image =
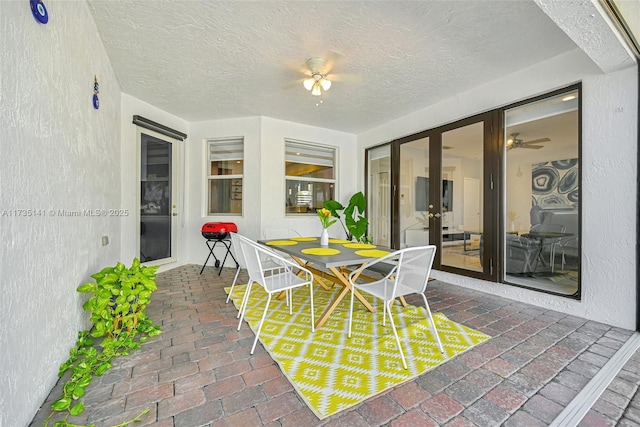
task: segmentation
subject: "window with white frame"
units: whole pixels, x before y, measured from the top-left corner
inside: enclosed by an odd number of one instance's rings
[[[242,215],[243,185],[243,171],[244,155],[243,148],[244,142],[243,137],[207,140],[207,180],[206,197],[207,215],[217,215],[221,214]]]
[[[285,201],[287,214],[298,214],[315,213],[316,209],[322,208],[324,201],[334,199],[336,181],[335,177],[336,161],[336,148],[291,140],[285,140],[285,170],[286,188]]]

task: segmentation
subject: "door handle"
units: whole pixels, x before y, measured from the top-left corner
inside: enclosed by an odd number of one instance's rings
[[[440,218],[441,216],[441,214],[439,213],[434,213],[436,214],[429,212],[428,217],[431,218]]]
[[[172,216],[176,216],[179,214],[176,213],[172,213]]]

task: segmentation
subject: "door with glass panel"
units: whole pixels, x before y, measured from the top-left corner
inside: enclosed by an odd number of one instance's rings
[[[485,163],[485,147],[491,146],[491,114],[486,114],[428,131],[398,142],[399,146],[397,165],[398,194],[394,201],[398,204],[397,227],[397,248],[432,244],[438,247],[434,268],[477,277],[488,278],[494,275],[493,262],[495,245],[486,243],[486,227],[493,229],[497,220],[487,217],[485,213],[497,200],[494,193],[488,201],[484,190],[487,177],[491,177],[491,164]]]
[[[178,146],[169,138],[151,131],[141,129],[139,133],[140,153],[140,204],[139,209],[140,215],[139,258],[142,263],[159,264],[176,261],[177,201],[177,170]]]

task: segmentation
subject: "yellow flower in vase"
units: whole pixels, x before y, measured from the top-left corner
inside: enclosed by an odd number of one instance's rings
[[[325,208],[321,208],[323,209],[317,209],[317,213],[321,223],[324,229],[326,229],[334,223],[336,222],[336,218],[332,220],[332,216],[331,212],[327,209]]]

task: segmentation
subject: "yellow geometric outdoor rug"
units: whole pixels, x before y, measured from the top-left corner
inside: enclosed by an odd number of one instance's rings
[[[410,380],[452,358],[489,339],[487,335],[449,320],[442,313],[432,313],[446,354],[441,354],[434,337],[423,307],[394,305],[394,317],[409,369],[404,369],[389,320],[386,327],[382,325],[382,306],[380,302],[375,303],[376,313],[370,312],[355,298],[352,338],[348,339],[348,320],[350,293],[344,298],[324,326],[311,333],[308,286],[293,290],[293,312],[291,316],[285,300],[272,299],[259,339],[302,398],[320,420],[355,405],[385,390]],[[266,303],[267,295],[261,286],[254,284],[244,318],[255,332]],[[334,287],[328,292],[316,285],[314,289],[314,302],[316,321],[342,287]],[[235,286],[232,298],[236,307],[240,306],[246,285]],[[402,310],[402,315],[398,317],[398,310]],[[372,297],[365,295],[370,302]]]

